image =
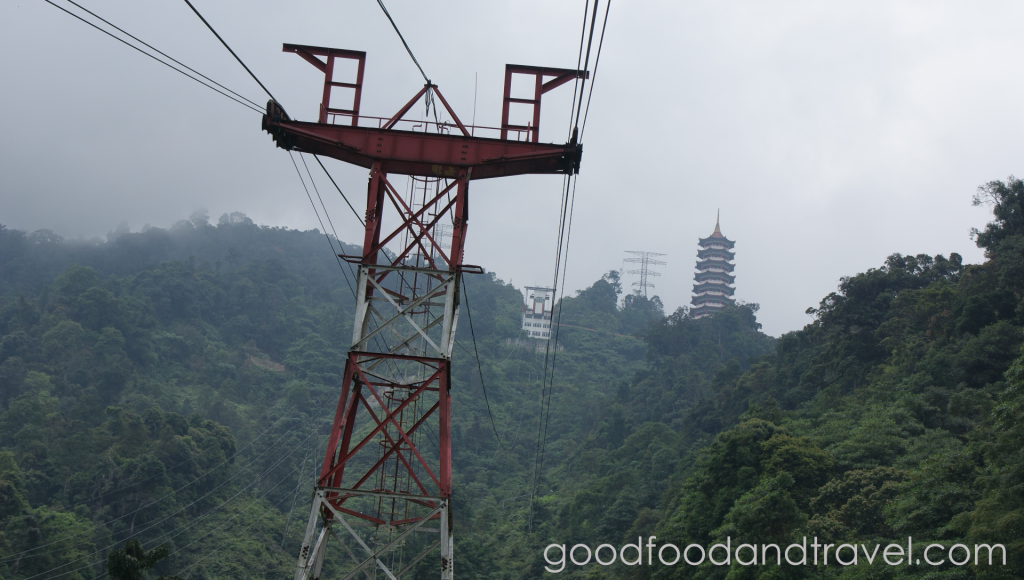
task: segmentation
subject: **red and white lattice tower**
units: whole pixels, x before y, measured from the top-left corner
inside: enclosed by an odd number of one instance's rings
[[[527,174],[573,174],[578,172],[582,149],[575,139],[564,145],[539,143],[541,95],[587,74],[576,70],[506,65],[501,127],[464,126],[435,85],[429,83],[390,119],[360,114],[365,52],[284,44],[284,50],[301,56],[324,74],[324,91],[317,123],[293,121],[274,100],[268,103],[262,126],[283,149],[326,156],[370,169],[362,255],[341,257],[359,268],[352,344],[346,360],[341,391],[296,568],[295,580],[320,579],[329,548],[340,557],[328,567],[345,580],[359,576],[395,579],[412,570],[423,558],[435,558],[442,580],[453,578],[450,364],[458,315],[460,275],[481,269],[463,264],[469,211],[470,180]],[[403,118],[420,99],[441,103],[451,121],[411,121]],[[511,81],[515,74],[531,76],[535,82],[532,98],[512,98]],[[509,115],[512,104],[532,106],[532,123],[510,125]],[[356,74],[352,82],[337,82],[334,70],[338,59],[354,61]],[[348,108],[338,108],[331,98],[334,88],[348,89],[353,98]],[[397,189],[391,180],[394,175],[411,176],[410,188]]]

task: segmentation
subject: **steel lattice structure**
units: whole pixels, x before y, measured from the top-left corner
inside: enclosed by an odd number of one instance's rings
[[[633,274],[638,274],[641,278],[631,285],[644,293],[645,299],[647,296],[647,288],[655,288],[654,284],[648,281],[648,277],[657,277],[662,275],[658,272],[651,270],[651,266],[665,265],[667,263],[653,258],[656,256],[663,256],[667,254],[642,251],[626,251],[626,253],[636,255],[637,257],[623,259],[623,263],[635,263],[640,264],[640,268],[628,270],[624,273]]]
[[[330,547],[336,544],[349,564],[338,564],[341,579],[382,576],[396,580],[425,558],[436,556],[442,580],[453,578],[451,431],[451,359],[457,325],[461,274],[483,271],[463,263],[469,213],[470,180],[524,174],[577,174],[582,150],[575,137],[564,145],[539,143],[540,96],[555,87],[588,75],[584,71],[507,65],[501,127],[465,127],[434,84],[428,84],[391,118],[360,115],[365,52],[286,44],[283,51],[296,53],[325,74],[324,91],[317,123],[292,121],[274,100],[268,103],[262,126],[281,148],[331,157],[370,169],[362,255],[340,257],[358,267],[356,309],[351,348],[347,356],[341,391],[295,572],[295,580],[319,579]],[[440,102],[452,121],[410,121],[403,118],[420,99]],[[533,99],[511,96],[512,74],[533,75],[536,84]],[[356,61],[356,78],[349,82],[335,81],[334,69],[337,58]],[[523,126],[508,122],[511,104],[532,106],[533,122]],[[351,90],[353,102],[344,108],[331,106],[334,88]],[[397,188],[393,175],[410,175],[409,188]]]

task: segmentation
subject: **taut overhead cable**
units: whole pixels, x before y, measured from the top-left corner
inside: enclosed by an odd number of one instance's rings
[[[226,87],[156,48],[114,24],[72,0],[66,0],[71,4],[139,43],[180,66],[210,82],[225,90],[256,107],[261,107],[261,105]]]
[[[245,107],[258,113],[264,113],[261,109],[250,104],[244,97],[238,98],[231,95],[236,93],[211,80],[209,81],[229,92],[225,92],[210,84],[167,62],[119,37],[74,13],[58,5],[50,0],[43,0],[52,6],[60,10],[133,49],[145,55],[175,71],[195,81]],[[146,46],[150,46],[124,31],[120,31],[125,34]],[[101,20],[106,21],[90,12],[89,13]],[[164,55],[167,58],[175,62],[177,61],[168,56]],[[179,65],[190,70],[192,68],[179,64]],[[199,75],[206,79],[204,75]]]
[[[240,58],[210,24],[199,12],[189,0],[184,0],[185,2],[207,27],[223,45],[267,94],[271,99],[280,105],[280,103],[256,76],[245,64]]]
[[[394,20],[385,6],[382,0],[377,0],[377,2],[399,37],[407,52],[420,72],[427,84],[432,84],[431,81],[425,73],[424,70],[413,53]]]

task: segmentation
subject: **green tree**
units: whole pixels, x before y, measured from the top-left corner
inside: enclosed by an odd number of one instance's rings
[[[107,572],[112,580],[145,580],[146,576],[145,572],[153,567],[161,560],[167,557],[168,553],[167,547],[163,545],[157,547],[147,552],[137,539],[133,538],[126,541],[123,547],[110,550],[107,559]],[[182,580],[176,576],[169,576],[161,575],[158,580]]]
[[[999,543],[1005,545],[1009,553],[1008,567],[985,568],[982,575],[987,578],[1013,578],[1018,570],[1024,569],[1024,356],[1016,361],[1007,374],[1008,386],[1001,395],[999,404],[995,410],[994,436],[990,444],[985,446],[986,468],[981,479],[984,492],[973,511],[961,518],[970,538],[977,543]]]

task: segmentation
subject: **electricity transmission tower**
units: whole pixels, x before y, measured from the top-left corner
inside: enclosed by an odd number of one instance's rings
[[[588,76],[585,71],[506,65],[501,127],[464,126],[435,85],[429,82],[392,117],[369,117],[359,112],[366,52],[288,44],[283,51],[297,54],[325,75],[318,122],[296,122],[272,99],[268,104],[262,127],[286,150],[326,156],[369,169],[362,254],[338,257],[357,267],[356,308],[351,345],[341,381],[340,394],[295,571],[295,580],[319,580],[330,546],[336,556],[329,566],[340,580],[365,577],[396,580],[430,557],[443,580],[453,579],[451,395],[451,360],[459,311],[461,274],[482,272],[481,267],[462,264],[467,231],[470,180],[529,174],[578,174],[581,150],[575,134],[566,144],[539,143],[540,96],[561,85]],[[534,89],[531,99],[511,97],[512,75],[526,75]],[[511,125],[508,113],[512,105],[532,107],[532,124]],[[405,120],[405,115],[423,98],[436,112],[425,121]],[[342,82],[335,77],[335,63],[340,59],[354,66],[355,78]],[[393,185],[402,174],[415,181],[409,189]],[[332,103],[332,91],[351,98],[351,102]],[[445,111],[451,120],[438,120]]]
[[[641,251],[626,251],[627,254],[635,255],[635,257],[627,258],[622,261],[625,263],[633,263],[641,265],[636,269],[626,270],[625,273],[632,274],[638,274],[640,277],[638,281],[633,282],[631,286],[638,288],[638,291],[643,292],[645,298],[648,298],[647,288],[653,288],[656,286],[647,278],[661,276],[660,272],[652,271],[650,267],[666,265],[666,262],[652,258],[658,256],[664,256],[667,254]]]

